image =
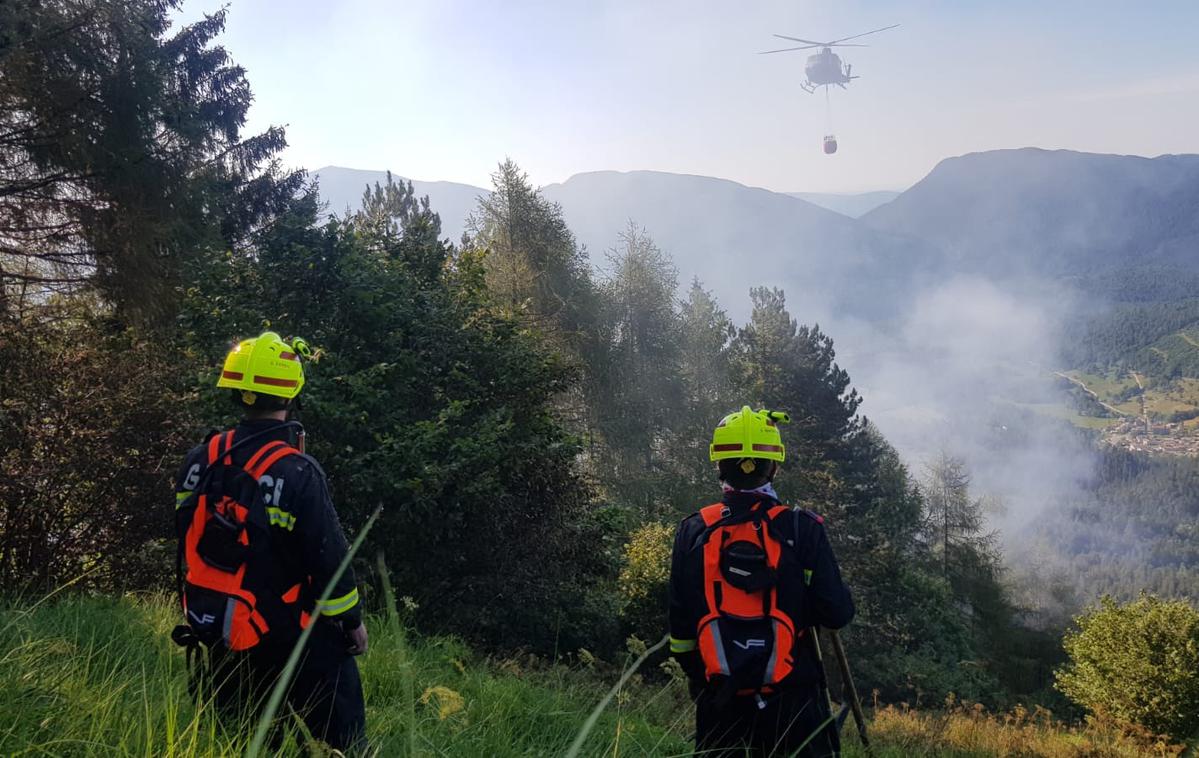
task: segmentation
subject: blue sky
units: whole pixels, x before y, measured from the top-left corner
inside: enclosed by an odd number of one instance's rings
[[[767,0],[739,3],[698,0],[346,0],[232,0],[224,43],[247,71],[256,97],[250,126],[287,125],[290,163],[312,169],[327,165],[392,170],[407,177],[485,184],[496,163],[510,155],[540,184],[561,181],[580,171],[650,169],[718,176],[781,191],[856,191],[909,186],[945,157],[973,151],[1026,145],[1142,155],[1199,151],[1199,3],[1194,0],[969,2],[965,0]],[[819,147],[826,130],[825,98],[800,91],[805,53],[755,55],[777,46],[770,33],[820,39],[840,37],[895,23],[903,26],[868,39],[872,47],[841,50],[861,79],[831,94],[831,130],[840,138],[840,153],[824,157]],[[183,10],[183,20],[220,8],[226,0],[190,0]]]

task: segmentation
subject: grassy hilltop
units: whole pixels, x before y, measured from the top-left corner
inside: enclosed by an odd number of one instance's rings
[[[187,694],[183,655],[167,636],[177,619],[169,600],[154,596],[128,596],[117,599],[71,599],[25,608],[11,607],[0,613],[0,755],[217,756],[242,753],[249,735],[223,733],[209,709],[195,707]],[[361,661],[368,712],[368,733],[377,755],[548,756],[565,754],[591,710],[619,677],[620,670],[579,652],[555,664],[532,657],[481,658],[455,639],[416,637],[373,619],[371,650]],[[1041,709],[994,716],[970,705],[951,702],[936,710],[914,711],[904,706],[873,709],[876,755],[984,756],[988,755],[1095,756],[1178,755],[1177,748],[1122,735],[1093,723],[1088,729],[1066,728]],[[691,716],[683,685],[657,670],[653,658],[603,713],[581,754],[592,756],[679,756],[689,754]],[[322,754],[301,748],[304,735],[295,733],[281,754]],[[847,756],[866,755],[847,730]]]

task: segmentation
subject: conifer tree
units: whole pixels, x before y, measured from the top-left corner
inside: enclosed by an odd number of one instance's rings
[[[671,489],[672,479],[668,466],[674,427],[679,423],[678,402],[681,395],[679,328],[676,300],[677,272],[672,261],[643,230],[631,222],[608,257],[612,273],[601,287],[604,300],[604,332],[610,339],[606,352],[607,367],[603,389],[597,395],[595,423],[602,440],[602,459],[608,485],[622,502],[640,504],[646,512],[663,509],[667,504],[661,493]]]
[[[865,421],[856,415],[861,399],[851,386],[849,375],[835,363],[833,341],[816,326],[799,325],[787,310],[784,292],[778,289],[756,288],[751,291],[753,306],[750,322],[740,331],[737,339],[739,355],[749,392],[758,403],[790,412],[792,419],[787,431],[789,468],[800,481],[796,483],[806,500],[822,511],[842,507],[845,499],[839,492],[838,467],[849,460],[849,442],[865,429]]]
[[[94,284],[125,318],[144,323],[163,323],[178,301],[173,292],[185,263],[208,250],[240,244],[253,229],[279,211],[301,184],[303,174],[283,172],[274,157],[286,144],[281,128],[246,138],[243,128],[252,97],[244,72],[215,41],[226,23],[224,9],[173,31],[170,16],[179,6],[178,0],[16,0],[0,5],[0,182],[0,304],[7,310],[45,305],[48,295]]]
[[[560,207],[542,196],[530,183],[526,174],[509,158],[501,163],[492,177],[493,192],[479,199],[478,209],[468,222],[468,233],[471,245],[486,250],[487,285],[496,303],[508,313],[518,315],[565,347],[577,349],[595,296],[585,254],[564,221]]]
[[[679,473],[680,487],[674,495],[681,515],[691,512],[705,498],[715,498],[716,474],[712,463],[708,460],[707,449],[714,425],[725,415],[749,400],[743,396],[735,348],[736,327],[711,293],[696,279],[680,307],[679,318],[680,370],[684,393],[678,404],[679,419],[674,428],[675,440],[671,447],[674,452],[674,464]]]

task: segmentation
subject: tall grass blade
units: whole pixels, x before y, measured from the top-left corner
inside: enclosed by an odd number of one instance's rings
[[[293,677],[301,656],[312,631],[319,620],[320,615],[318,611],[313,617],[311,622],[303,631],[295,644],[279,678],[272,691],[263,711],[259,716],[254,736],[245,754],[247,758],[258,758],[270,733],[274,719]],[[334,586],[344,573],[380,514],[383,506],[378,506],[359,533],[317,602],[317,609],[329,599]]]
[[[576,758],[590,733],[607,706],[649,656],[663,648],[669,642],[669,635],[666,635],[654,645],[646,649],[622,675],[618,681],[593,710],[565,754],[566,758]]]
[[[388,625],[402,658],[400,663],[403,680],[403,704],[407,737],[407,755],[411,758],[417,752],[416,705],[415,685],[407,643],[400,621],[393,589],[382,551],[377,554],[377,567],[382,585],[385,604],[388,614]]]

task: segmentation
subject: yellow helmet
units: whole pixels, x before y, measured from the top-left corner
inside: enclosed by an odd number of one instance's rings
[[[790,422],[789,414],[781,411],[751,410],[749,406],[744,406],[741,410],[725,416],[714,430],[710,451],[710,460],[751,458],[768,459],[780,462],[784,460],[785,450],[777,424]]]
[[[252,404],[257,393],[292,399],[299,393],[304,383],[304,376],[299,356],[311,356],[311,351],[306,342],[298,337],[290,343],[284,342],[276,332],[265,332],[258,337],[239,342],[226,357],[217,387],[242,390],[245,403]]]

